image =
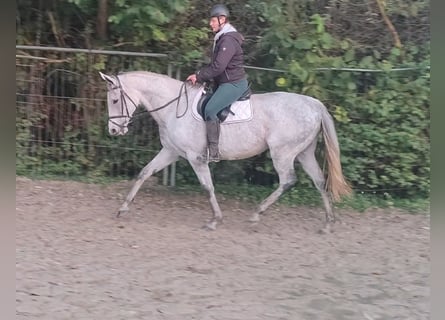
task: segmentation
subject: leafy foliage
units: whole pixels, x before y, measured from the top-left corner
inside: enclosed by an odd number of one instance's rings
[[[326,31],[325,19],[316,13],[307,17],[307,23],[300,26],[302,34],[297,37],[298,25],[291,29],[281,17],[280,7],[269,11],[271,26],[265,35],[263,48],[273,55],[276,62],[273,67],[289,70],[277,83],[280,88],[313,96],[324,102],[329,108],[337,122],[340,144],[342,148],[342,160],[345,173],[356,189],[372,192],[389,193],[402,197],[410,197],[418,195],[429,196],[429,74],[427,69],[409,70],[397,73],[389,70],[402,64],[405,68],[428,65],[429,55],[425,53],[429,45],[425,42],[424,46],[408,45],[401,49],[395,48],[386,53],[374,49],[372,55],[363,55],[363,51],[357,50],[351,39],[337,39]],[[344,67],[361,69],[382,70],[388,72],[374,72],[316,71],[322,68],[340,68]]]

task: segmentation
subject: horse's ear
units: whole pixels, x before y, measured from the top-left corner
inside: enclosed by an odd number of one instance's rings
[[[99,73],[102,79],[108,82],[109,84],[114,85],[116,84],[116,80],[112,77],[105,74],[99,71]]]

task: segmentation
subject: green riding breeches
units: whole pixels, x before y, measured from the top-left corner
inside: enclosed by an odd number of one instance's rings
[[[248,88],[248,82],[245,78],[241,80],[236,82],[230,83],[226,83],[220,84],[207,103],[205,109],[205,120],[218,120],[217,113],[234,102],[239,99],[242,95]]]

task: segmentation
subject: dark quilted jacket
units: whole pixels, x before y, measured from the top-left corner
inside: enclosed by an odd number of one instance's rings
[[[244,40],[243,36],[238,32],[229,32],[224,34],[217,40],[211,62],[208,66],[204,67],[197,72],[197,81],[202,82],[213,80],[218,84],[237,81],[246,78],[246,74],[243,66],[244,60],[243,50],[241,46]]]

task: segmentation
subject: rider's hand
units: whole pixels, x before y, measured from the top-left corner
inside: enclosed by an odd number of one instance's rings
[[[192,74],[188,76],[186,80],[187,81],[191,81],[193,85],[194,84],[195,84],[197,80],[196,75],[197,74]]]

